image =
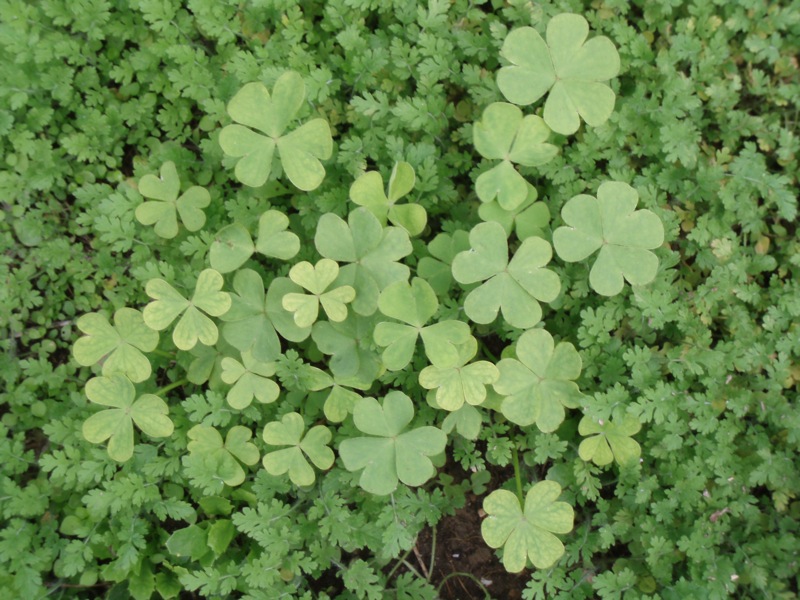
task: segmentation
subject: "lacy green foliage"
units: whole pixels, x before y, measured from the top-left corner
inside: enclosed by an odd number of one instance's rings
[[[332,431],[331,450],[358,434],[351,414],[361,397],[402,390],[415,401],[408,429],[437,427],[447,434],[445,470],[473,469],[492,477],[479,495],[514,486],[495,475],[518,458],[522,480],[557,482],[576,514],[574,532],[560,535],[565,554],[546,570],[531,570],[523,598],[789,597],[797,587],[797,436],[798,288],[796,99],[799,95],[797,10],[785,3],[610,2],[569,6],[586,17],[557,17],[566,8],[548,3],[365,1],[224,3],[136,0],[129,3],[4,1],[0,43],[0,145],[3,155],[0,278],[0,461],[0,588],[14,597],[262,597],[436,597],[435,586],[391,564],[413,548],[420,532],[460,506],[466,488],[440,476],[416,488],[399,484],[389,498],[365,493],[338,459],[306,489],[265,471],[259,457],[298,445],[270,446],[255,431],[293,411],[303,416],[304,432],[323,424]],[[651,211],[663,224],[665,244],[632,250],[652,252],[660,262],[651,280],[603,297],[590,293],[597,254],[566,265],[559,253],[545,266],[559,275],[562,291],[551,301],[541,301],[541,327],[579,350],[581,402],[551,434],[504,419],[504,397],[487,383],[483,402],[446,412],[418,379],[425,368],[456,369],[413,347],[411,361],[398,371],[387,370],[373,333],[380,322],[425,329],[450,320],[468,328],[478,350],[463,366],[515,359],[522,331],[507,323],[471,324],[462,307],[477,283],[455,282],[452,259],[470,249],[469,232],[483,220],[501,224],[511,257],[526,238],[553,240],[553,229],[575,226],[562,211],[569,197],[595,193],[608,180],[630,185],[639,197],[634,209]],[[522,112],[541,115],[552,130],[580,129],[576,137],[550,136],[559,154],[537,167],[509,161],[528,185],[525,199],[511,211],[477,197],[474,181],[505,158],[485,158],[475,144],[475,128],[488,106],[505,101],[505,70],[526,66],[505,50],[534,30],[548,47],[576,50],[551,68],[561,79]],[[214,345],[180,350],[167,327],[158,339],[116,311],[145,309],[147,281],[161,279],[189,302],[199,275],[209,265],[222,275],[232,308],[210,319],[220,330]],[[248,84],[264,85],[274,108],[277,83],[286,72],[298,73],[306,95],[279,135],[269,164],[223,153],[218,133],[233,122],[225,107]],[[140,419],[169,417],[173,435],[153,439],[130,415],[133,456],[121,464],[81,435],[94,411],[82,388],[94,375],[135,382],[132,405],[147,394],[163,399],[169,412],[133,410]],[[358,284],[347,320],[299,328],[282,298],[308,292],[287,277],[293,263],[334,259]],[[333,213],[349,224],[353,183],[371,171],[366,204],[382,231],[376,247],[354,231],[355,261],[325,256],[315,243],[321,216]],[[379,297],[392,282],[413,286],[413,276],[427,280],[439,301],[434,313],[420,325],[380,311]],[[280,386],[276,401],[235,408],[225,400],[237,367]],[[576,447],[585,441],[612,452],[616,434],[641,446],[640,460],[601,466],[582,459]],[[586,76],[588,50],[605,36],[619,49],[619,75],[611,77],[612,59]],[[140,187],[172,162],[181,186],[165,200]],[[259,188],[243,187],[234,175],[239,162],[251,160],[252,176],[268,176]],[[178,227],[169,240],[136,219],[148,202],[157,227]],[[259,150],[271,142],[258,128],[235,121]],[[570,21],[580,25],[569,40],[547,31]],[[180,196],[194,185],[209,191],[205,201]],[[607,429],[582,436],[578,426],[585,420]],[[275,375],[245,362],[248,351],[257,363],[274,363]],[[588,89],[607,99],[588,106],[581,100]],[[297,191],[318,179],[324,162],[324,178],[310,195]],[[275,119],[275,112],[258,109],[243,118]],[[217,431],[196,439],[188,435],[196,425]],[[210,446],[207,453],[187,449],[195,440]],[[616,109],[600,128],[593,119]]]

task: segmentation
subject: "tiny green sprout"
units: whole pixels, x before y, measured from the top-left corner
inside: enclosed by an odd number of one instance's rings
[[[611,116],[615,102],[615,94],[604,82],[617,76],[620,66],[619,55],[612,42],[606,37],[598,36],[586,41],[589,33],[588,21],[580,15],[567,13],[552,17],[547,28],[547,42],[531,27],[518,28],[509,33],[501,50],[501,55],[511,64],[500,69],[497,75],[497,86],[509,102],[524,106],[535,102],[549,91],[543,113],[544,121],[553,131],[566,135],[574,134],[579,128],[581,118],[592,127],[602,125]]]
[[[333,146],[329,125],[324,119],[314,118],[287,134],[286,129],[302,107],[306,94],[304,82],[299,74],[290,70],[279,77],[274,86],[272,95],[262,83],[248,83],[234,96],[228,105],[228,113],[236,123],[226,127],[220,132],[219,143],[224,152],[233,157],[240,157],[235,168],[235,175],[241,183],[256,188],[267,182],[271,172],[274,153],[277,149],[283,169],[291,182],[299,189],[309,191],[318,187],[324,178],[325,170],[320,161],[331,157]]]
[[[420,486],[436,473],[430,458],[443,452],[448,438],[443,431],[435,427],[426,426],[404,431],[414,416],[413,403],[409,397],[398,391],[391,391],[386,396],[382,405],[373,398],[363,398],[356,405],[354,411],[354,422],[357,428],[370,437],[354,437],[346,439],[339,445],[339,453],[348,471],[361,471],[359,485],[368,492],[378,495],[388,495],[396,489],[399,481],[410,486]]]
[[[159,338],[158,333],[146,325],[140,312],[130,308],[124,307],[115,311],[113,327],[105,316],[99,313],[89,313],[82,316],[77,320],[77,326],[85,335],[75,342],[73,352],[76,362],[84,366],[93,366],[102,360],[102,373],[107,376],[116,373],[121,373],[135,383],[144,381],[150,377],[152,371],[150,362],[143,352],[150,352],[156,348]]]
[[[555,534],[567,534],[573,529],[574,513],[569,503],[557,501],[561,493],[561,486],[553,481],[545,480],[537,483],[529,490],[525,498],[524,509],[520,504],[520,499],[512,492],[505,490],[496,490],[484,499],[483,508],[487,515],[481,526],[482,537],[491,548],[503,548],[503,564],[507,571],[517,573],[525,568],[529,560],[536,568],[546,569],[554,565],[564,553],[564,546]]]
[[[158,396],[151,394],[144,394],[137,398],[133,383],[126,377],[118,372],[108,376],[96,377],[88,381],[85,389],[88,399],[92,402],[109,408],[92,415],[84,422],[82,430],[85,439],[92,443],[101,443],[108,440],[108,454],[114,461],[125,462],[132,457],[134,445],[134,424],[147,435],[157,438],[166,437],[173,433],[173,424],[169,417],[167,404]]]
[[[658,267],[658,258],[650,250],[660,247],[664,239],[664,229],[659,217],[647,209],[635,210],[639,198],[635,188],[620,182],[605,182],[598,187],[597,198],[583,194],[573,197],[562,207],[562,217],[566,224],[553,232],[553,244],[560,258],[568,262],[576,262],[584,259],[600,249],[589,275],[589,283],[600,295],[611,296],[621,293],[625,279],[632,285],[644,285],[654,280]]]
[[[497,364],[500,376],[494,386],[495,390],[506,398],[502,402],[502,412],[509,420],[522,426],[536,425],[543,432],[554,432],[565,419],[565,408],[577,408],[581,394],[574,380],[579,377],[581,369],[581,359],[576,349],[569,342],[562,342],[556,345],[551,335],[545,329],[531,329],[522,334],[516,344],[516,358],[504,358]]]
[[[397,162],[393,168],[388,185],[388,193],[384,191],[384,184],[380,173],[372,171],[363,174],[353,183],[350,189],[350,197],[353,202],[370,210],[384,226],[388,221],[397,226],[404,228],[411,237],[419,235],[425,228],[427,221],[427,213],[423,207],[415,203],[397,204],[398,200],[404,197],[414,188],[415,176],[412,166],[405,162]]]
[[[549,243],[540,238],[533,237],[525,239],[509,262],[506,232],[498,222],[476,224],[469,236],[471,249],[458,254],[453,261],[452,267],[453,277],[463,285],[484,281],[484,283],[470,292],[465,300],[464,309],[468,317],[476,323],[487,324],[495,320],[499,310],[511,326],[523,329],[533,327],[541,320],[542,310],[539,302],[552,302],[560,293],[560,280],[556,273],[543,267],[549,263],[552,253]]]
[[[154,231],[159,236],[168,239],[174,238],[178,233],[178,214],[187,231],[199,231],[207,220],[202,209],[210,204],[210,194],[204,187],[193,186],[180,195],[180,182],[176,167],[171,160],[162,165],[159,177],[147,174],[139,180],[138,190],[143,196],[150,199],[137,207],[135,213],[137,220],[144,225],[155,224]]]
[[[353,301],[356,294],[353,286],[345,285],[328,289],[338,277],[339,267],[335,261],[323,258],[313,265],[307,261],[303,261],[292,266],[289,276],[292,281],[307,290],[311,294],[289,293],[283,297],[282,304],[285,309],[293,314],[295,323],[302,328],[311,326],[317,320],[320,304],[329,320],[341,323],[347,316],[347,304]]]
[[[477,179],[475,185],[477,195],[484,202],[490,202],[495,199],[504,210],[511,211],[520,206],[528,196],[528,184],[512,165],[538,166],[550,161],[558,152],[557,147],[546,143],[551,131],[540,116],[532,115],[523,116],[522,111],[516,106],[506,103],[492,103],[485,109],[481,121],[475,124],[473,130],[475,148],[484,158],[502,161],[491,169],[481,174]]]
[[[275,374],[275,364],[271,362],[264,362],[255,359],[251,352],[243,352],[242,357],[242,363],[231,357],[223,357],[221,363],[222,370],[221,377],[224,382],[232,386],[226,397],[229,404],[232,408],[239,410],[247,408],[254,398],[260,403],[265,404],[274,402],[278,397],[280,389],[276,383],[269,378]]]
[[[146,292],[154,300],[146,306],[143,312],[144,322],[151,328],[157,331],[161,331],[170,325],[178,315],[182,315],[173,332],[173,341],[180,350],[191,350],[198,341],[208,346],[214,345],[218,338],[218,330],[216,325],[207,315],[219,317],[227,312],[231,305],[231,299],[229,293],[221,291],[224,281],[220,273],[212,269],[206,269],[200,273],[195,286],[195,290],[191,300],[185,298],[167,282],[161,279],[151,279],[146,286]]]
[[[313,427],[303,435],[305,428],[303,417],[299,414],[293,412],[285,415],[278,421],[268,423],[264,429],[263,438],[266,443],[273,446],[289,446],[286,448],[270,452],[265,455],[262,462],[267,472],[273,475],[281,475],[287,472],[292,482],[299,486],[311,486],[315,480],[315,473],[308,460],[320,469],[325,471],[332,466],[335,459],[334,452],[327,446],[333,436],[327,427],[319,425]]]
[[[587,415],[583,417],[579,424],[579,433],[583,436],[591,436],[583,440],[579,447],[579,456],[586,461],[591,461],[600,466],[605,466],[615,460],[620,466],[630,466],[635,465],[641,454],[641,446],[631,437],[641,430],[641,424],[634,415],[626,414],[622,419],[616,422],[592,419]]]

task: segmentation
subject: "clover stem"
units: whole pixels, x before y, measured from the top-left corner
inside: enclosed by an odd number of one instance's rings
[[[436,528],[437,527],[433,526],[431,532],[432,536],[431,547],[431,555],[430,562],[428,570],[428,580],[433,575],[434,569],[436,549]]]
[[[155,391],[153,395],[160,396],[176,388],[184,385],[188,383],[188,379],[181,379],[181,380],[174,382],[159,389]]]
[[[516,483],[517,493],[518,498],[521,506],[524,505],[524,501],[522,481],[517,448],[515,443],[512,448],[512,457]]]
[[[444,577],[437,588],[437,594],[441,589],[445,583],[445,582],[454,577],[465,577],[470,579],[474,581],[480,588],[485,595],[486,600],[491,600],[491,597],[488,591],[481,581],[476,577],[470,573],[464,572],[452,572],[445,577]]]

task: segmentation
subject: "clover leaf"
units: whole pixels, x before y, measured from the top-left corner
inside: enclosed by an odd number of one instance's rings
[[[122,307],[115,312],[113,327],[105,316],[99,313],[89,313],[82,316],[77,320],[77,327],[86,335],[75,342],[73,352],[76,362],[83,366],[91,366],[102,361],[102,373],[107,376],[116,373],[121,373],[135,383],[144,381],[150,377],[152,371],[150,362],[143,352],[151,352],[157,347],[159,334],[146,325],[140,312],[130,308]]]
[[[579,433],[583,436],[592,436],[583,440],[578,448],[580,457],[585,461],[592,461],[599,466],[604,466],[615,460],[622,466],[630,466],[636,463],[641,454],[641,446],[631,437],[640,431],[642,425],[634,416],[627,414],[618,422],[595,420],[587,415],[583,417],[579,424]]]
[[[543,113],[544,121],[552,130],[565,135],[573,134],[579,129],[581,117],[590,126],[601,126],[610,116],[614,108],[615,94],[604,82],[616,76],[620,67],[620,60],[616,48],[608,38],[599,35],[586,42],[589,31],[588,21],[578,14],[560,14],[551,19],[547,28],[546,43],[535,29],[528,27],[518,28],[509,33],[501,49],[501,55],[512,64],[500,69],[497,75],[498,87],[509,102],[523,106],[532,104],[549,91]]]
[[[601,295],[610,296],[618,294],[624,286],[623,278],[633,285],[645,285],[654,279],[658,268],[658,259],[650,250],[660,246],[664,239],[664,229],[659,217],[647,209],[635,210],[639,198],[635,188],[620,182],[605,182],[598,187],[597,198],[583,194],[573,197],[562,208],[562,217],[567,225],[556,229],[553,235],[553,244],[560,258],[568,262],[576,262],[585,259],[599,249],[598,256],[591,269],[589,279],[590,286]]]
[[[569,533],[573,529],[574,513],[569,503],[556,501],[561,493],[561,486],[553,481],[545,480],[537,483],[527,493],[523,509],[516,495],[506,490],[496,490],[484,499],[483,510],[488,514],[481,525],[481,534],[491,548],[503,548],[503,564],[507,571],[514,573],[522,571],[530,560],[536,568],[543,569],[551,567],[564,554],[564,546],[555,534]]]
[[[314,324],[312,332],[312,338],[321,352],[331,356],[330,369],[334,376],[342,379],[353,378],[359,381],[372,381],[377,378],[382,371],[382,365],[372,346],[372,335],[375,325],[374,318],[363,317],[351,313],[343,322],[319,322]]]
[[[306,457],[319,469],[326,470],[332,466],[335,459],[333,451],[327,446],[333,436],[328,428],[320,425],[313,427],[304,435],[305,426],[303,418],[300,414],[293,412],[282,416],[281,421],[271,422],[266,425],[263,432],[263,438],[266,443],[273,446],[289,446],[291,447],[267,453],[263,459],[264,468],[272,475],[281,475],[288,472],[291,481],[299,486],[311,486],[315,480],[315,473]]]
[[[528,166],[539,166],[551,160],[558,152],[558,148],[545,142],[549,136],[550,130],[542,118],[534,115],[523,116],[522,111],[516,106],[506,103],[492,103],[484,111],[481,120],[473,126],[474,143],[477,150],[485,158],[503,161],[491,169],[483,173],[477,178],[475,186],[478,197],[484,202],[489,202],[496,198],[500,206],[505,210],[513,210],[525,201],[528,194],[528,184],[522,175],[517,172],[512,163]]]
[[[464,304],[464,310],[472,321],[482,324],[492,323],[501,309],[504,318],[511,326],[523,329],[532,327],[541,320],[542,312],[539,302],[550,302],[558,296],[560,289],[560,280],[556,273],[544,268],[552,256],[551,246],[544,240],[534,237],[524,239],[509,263],[508,256],[508,247],[505,230],[498,222],[476,224],[469,236],[471,249],[458,254],[453,261],[452,270],[454,278],[462,284],[486,281],[469,293]]]
[[[456,361],[458,356],[456,346],[467,341],[470,335],[469,326],[464,322],[452,320],[441,321],[429,326],[423,326],[436,314],[439,304],[433,289],[424,279],[414,278],[410,284],[404,281],[398,281],[386,287],[379,296],[378,306],[381,313],[407,324],[384,322],[377,323],[374,332],[374,339],[377,345],[385,348],[382,354],[382,359],[387,369],[395,371],[404,369],[412,359],[418,337],[422,338],[426,353],[431,361],[435,360],[443,364],[450,364]]]
[[[143,203],[136,208],[135,215],[138,221],[144,225],[154,225],[154,232],[161,237],[168,239],[174,238],[178,233],[178,215],[188,231],[198,231],[204,226],[206,218],[202,209],[210,204],[210,194],[204,187],[192,186],[179,197],[180,189],[180,182],[176,167],[171,160],[162,165],[159,177],[147,174],[140,179],[138,188],[142,196],[153,199]]]
[[[330,321],[342,322],[347,316],[347,306],[355,297],[355,291],[352,286],[344,285],[327,290],[339,275],[339,266],[335,261],[323,258],[314,265],[306,261],[294,264],[289,273],[290,280],[312,293],[310,294],[290,293],[284,296],[282,300],[283,308],[294,314],[294,320],[298,327],[309,327],[317,320],[320,304]]]
[[[578,386],[574,382],[581,372],[581,359],[573,345],[567,342],[554,343],[552,336],[545,329],[534,329],[523,332],[516,344],[517,358],[502,359],[497,366],[501,375],[493,388],[505,397],[501,409],[505,417],[518,425],[527,426],[535,423],[542,432],[554,432],[566,417],[564,407],[575,408],[581,396]]]
[[[269,178],[274,154],[277,149],[283,169],[291,182],[299,189],[309,191],[318,187],[325,176],[325,170],[320,161],[330,157],[333,147],[329,125],[324,119],[318,118],[309,121],[286,135],[285,131],[302,106],[306,95],[305,86],[300,74],[290,71],[278,77],[271,96],[265,85],[256,82],[246,84],[230,101],[227,108],[229,114],[236,123],[225,127],[220,133],[219,142],[222,149],[227,155],[240,158],[235,167],[235,175],[241,183],[254,187],[262,186]]]
[[[480,432],[483,420],[480,411],[470,404],[465,403],[458,409],[449,413],[442,423],[442,429],[445,433],[449,433],[454,430],[465,439],[476,440]]]
[[[397,226],[404,228],[412,238],[423,231],[427,222],[427,214],[424,208],[417,204],[397,204],[398,200],[409,193],[414,188],[415,178],[413,167],[405,162],[397,162],[393,168],[388,185],[388,192],[384,191],[383,180],[379,172],[372,171],[364,173],[352,185],[350,189],[350,197],[353,202],[370,210],[384,226],[388,221]]]
[[[280,389],[274,381],[269,379],[276,371],[274,363],[256,360],[250,352],[243,352],[242,357],[243,364],[230,357],[224,357],[221,362],[222,370],[221,379],[232,386],[227,395],[227,401],[231,407],[240,410],[247,408],[254,398],[260,403],[265,404],[274,402],[278,397]]]
[[[146,285],[146,292],[154,301],[148,304],[143,311],[144,322],[154,330],[161,331],[170,325],[179,314],[183,313],[173,332],[173,341],[180,350],[191,350],[198,341],[208,346],[214,345],[218,338],[218,330],[216,325],[207,315],[219,317],[227,312],[231,305],[231,299],[229,293],[221,291],[224,281],[220,273],[212,269],[207,269],[201,272],[196,282],[194,293],[190,301],[185,298],[167,282],[161,279],[151,279]]]
[[[241,352],[251,351],[255,360],[266,362],[275,360],[281,353],[281,343],[276,331],[287,340],[294,342],[302,342],[311,334],[311,327],[301,328],[296,325],[291,313],[282,308],[282,299],[286,294],[299,292],[303,290],[287,278],[276,278],[271,283],[269,289],[265,294],[263,279],[256,271],[244,269],[237,272],[233,281],[233,288],[235,293],[231,294],[231,309],[221,318],[225,323],[222,330],[225,340]]]
[[[347,470],[352,472],[362,471],[358,484],[366,491],[376,495],[388,495],[397,488],[398,480],[409,486],[420,486],[436,473],[430,458],[443,452],[448,438],[442,430],[431,426],[424,426],[408,431],[404,431],[413,418],[414,410],[412,400],[402,392],[392,391],[385,396],[382,406],[373,398],[362,398],[354,408],[354,422],[357,428],[370,437],[354,437],[346,439],[340,444],[339,453]]]
[[[365,316],[371,315],[376,311],[380,291],[395,281],[408,280],[410,272],[409,268],[398,261],[412,252],[412,246],[407,231],[398,227],[382,227],[379,221],[368,209],[362,207],[350,212],[347,222],[332,213],[323,214],[318,221],[315,237],[316,248],[323,257],[342,263],[350,263],[341,268],[336,283],[340,285],[349,285],[355,289],[356,297],[352,304],[353,311]]]
[[[508,238],[514,231],[519,240],[523,240],[529,237],[538,237],[545,238],[545,231],[550,221],[550,213],[546,203],[537,200],[538,192],[532,185],[526,184],[528,188],[528,194],[524,202],[512,210],[506,210],[498,203],[497,199],[480,205],[478,209],[479,218],[485,222],[494,221],[500,223],[506,232]]]
[[[256,251],[266,256],[283,260],[289,260],[299,252],[300,246],[300,239],[295,233],[288,231],[289,219],[285,214],[277,210],[269,210],[260,215],[257,240],[255,247]]]
[[[134,424],[143,432],[152,437],[159,438],[171,435],[174,427],[168,416],[168,405],[158,396],[151,394],[145,394],[137,398],[133,383],[126,377],[118,372],[107,377],[103,376],[92,378],[87,382],[85,392],[90,401],[110,408],[94,414],[84,422],[82,430],[85,439],[92,443],[101,443],[108,440],[108,456],[117,462],[124,462],[132,457],[134,444]]]
[[[287,216],[278,210],[269,210],[260,215],[257,242],[254,243],[247,228],[239,223],[228,225],[219,231],[212,242],[209,251],[209,259],[212,267],[222,273],[226,273],[236,270],[248,260],[255,251],[270,257],[288,260],[298,253],[300,246],[299,236],[288,230],[289,220]]]
[[[227,432],[225,442],[218,430],[213,427],[204,425],[197,425],[188,431],[189,442],[187,446],[190,454],[183,459],[185,465],[194,470],[204,472],[207,476],[218,484],[220,492],[222,483],[232,487],[240,485],[245,479],[245,472],[240,463],[251,466],[257,463],[259,459],[259,451],[251,441],[252,433],[247,427],[236,425]]]
[[[233,223],[221,229],[214,237],[209,249],[209,261],[212,268],[222,273],[226,273],[236,270],[248,260],[253,254],[255,247],[249,232],[241,223]]]
[[[450,234],[446,233],[439,233],[428,245],[429,256],[421,257],[417,266],[417,273],[427,281],[438,295],[443,297],[447,296],[453,281],[451,266],[453,259],[458,253],[469,249],[469,233],[459,229]]]
[[[472,405],[479,405],[486,399],[486,386],[495,383],[500,375],[496,366],[487,361],[478,361],[467,364],[475,354],[477,346],[473,346],[467,353],[461,355],[456,363],[442,368],[432,365],[425,368],[419,373],[419,383],[423,388],[436,391],[435,399],[438,406],[446,411],[457,411],[466,403]]]

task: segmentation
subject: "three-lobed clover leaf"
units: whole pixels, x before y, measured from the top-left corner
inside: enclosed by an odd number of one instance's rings
[[[612,296],[620,293],[626,280],[633,285],[645,285],[654,279],[658,268],[658,258],[650,250],[660,246],[664,239],[664,227],[657,215],[647,209],[635,210],[639,198],[635,188],[621,182],[605,182],[598,187],[597,198],[583,194],[573,197],[562,208],[562,217],[567,225],[557,228],[553,235],[553,244],[560,258],[568,262],[576,262],[585,259],[599,249],[598,256],[591,269],[589,279],[591,287],[601,295]]]
[[[340,285],[349,285],[355,289],[356,297],[351,305],[354,311],[367,317],[376,311],[380,291],[395,281],[408,280],[410,273],[409,268],[398,261],[412,252],[412,246],[407,231],[398,227],[383,227],[376,217],[366,208],[361,207],[350,212],[347,222],[332,213],[323,214],[318,221],[315,237],[316,248],[323,257],[342,263],[350,263],[341,268],[336,283]]]
[[[469,292],[463,308],[472,321],[482,324],[492,323],[500,310],[505,320],[512,326],[523,329],[531,328],[541,320],[542,312],[539,302],[552,302],[560,293],[560,280],[556,273],[545,268],[553,254],[550,245],[541,238],[533,237],[523,240],[512,259],[508,261],[508,247],[505,229],[498,222],[476,224],[469,236],[471,249],[458,254],[453,261],[452,270],[454,278],[463,284],[486,282]]]
[[[561,486],[553,481],[545,480],[537,483],[527,493],[523,509],[516,495],[506,490],[496,490],[484,499],[483,508],[487,515],[481,525],[481,533],[486,543],[493,548],[503,548],[503,564],[507,571],[517,573],[525,568],[529,560],[536,568],[545,569],[553,566],[564,553],[564,546],[556,534],[567,534],[573,529],[574,513],[569,503],[557,501],[561,493]]]
[[[435,314],[439,305],[436,295],[431,286],[424,279],[414,278],[410,284],[405,281],[398,281],[386,287],[379,296],[378,307],[381,313],[404,323],[381,322],[376,325],[374,332],[374,339],[377,345],[385,348],[382,354],[382,360],[387,369],[395,371],[404,369],[412,359],[418,337],[422,338],[426,354],[431,362],[448,365],[456,362],[458,358],[457,346],[466,342],[470,336],[469,326],[464,322],[452,320],[441,321],[429,326],[424,326]]]
[[[376,495],[388,495],[397,488],[398,480],[409,486],[420,486],[435,474],[435,469],[429,457],[435,456],[443,452],[448,438],[442,430],[430,425],[404,431],[414,416],[413,403],[409,397],[398,391],[391,391],[385,397],[382,405],[373,398],[362,398],[354,408],[354,422],[357,428],[371,437],[355,437],[346,439],[340,444],[339,453],[347,470],[352,472],[361,471],[359,485],[366,491]]]
[[[267,453],[263,459],[264,468],[272,475],[288,474],[292,482],[299,486],[311,486],[315,480],[315,472],[309,463],[309,459],[318,469],[327,470],[332,466],[335,458],[332,450],[327,446],[333,436],[327,427],[320,425],[313,427],[303,435],[305,428],[303,417],[299,413],[292,412],[283,416],[280,421],[271,422],[266,425],[263,432],[263,438],[266,443],[273,446],[290,446],[287,448]]]
[[[312,338],[321,352],[331,356],[330,369],[335,377],[343,379],[353,378],[358,381],[373,381],[382,373],[383,369],[381,362],[372,345],[372,335],[375,325],[375,317],[364,317],[351,313],[343,322],[330,322],[324,321],[315,323],[312,332]]]
[[[440,366],[435,363],[423,369],[419,375],[419,382],[422,387],[429,390],[436,390],[435,397],[436,404],[441,408],[448,411],[457,411],[466,403],[470,405],[480,405],[486,398],[486,386],[495,383],[500,375],[496,366],[487,361],[468,362],[475,356],[477,349],[477,342],[462,344],[459,348],[458,358],[454,363],[450,363]]]
[[[247,408],[254,398],[262,404],[273,403],[278,397],[281,388],[270,378],[276,371],[274,362],[267,362],[256,360],[251,352],[243,352],[242,357],[242,363],[230,357],[224,357],[221,362],[222,371],[221,378],[224,382],[232,386],[227,395],[227,401],[232,408],[240,410]]]
[[[219,231],[212,242],[209,251],[209,258],[212,268],[222,273],[226,273],[236,270],[248,260],[255,251],[270,257],[284,260],[288,260],[297,254],[300,248],[300,241],[298,236],[292,232],[287,230],[289,223],[288,217],[280,211],[271,209],[260,215],[257,240],[254,244],[248,229],[239,223],[228,225]]]
[[[586,41],[589,31],[588,21],[578,14],[561,14],[552,18],[547,27],[547,42],[531,27],[518,28],[509,33],[501,49],[501,55],[512,64],[500,69],[497,75],[498,87],[508,101],[522,106],[534,103],[549,91],[543,113],[544,121],[552,130],[565,135],[573,134],[579,129],[581,117],[590,126],[601,126],[610,116],[614,108],[615,94],[604,82],[617,76],[620,66],[619,55],[612,42],[606,37],[598,36]]]
[[[287,278],[277,278],[272,281],[267,292],[265,293],[263,280],[257,272],[249,269],[242,269],[234,275],[231,308],[222,318],[225,323],[222,330],[224,339],[242,353],[251,351],[255,359],[264,362],[275,360],[281,353],[281,345],[278,334],[292,342],[302,342],[311,334],[311,327],[301,328],[296,325],[292,315],[282,307],[282,299],[286,294],[299,292],[303,290]]]
[[[346,304],[352,302],[356,294],[353,286],[345,285],[328,289],[339,276],[339,266],[335,261],[324,258],[313,265],[307,261],[303,261],[292,266],[289,273],[289,277],[293,282],[307,290],[311,294],[291,293],[284,296],[282,300],[283,308],[292,313],[296,324],[302,328],[311,326],[317,320],[320,304],[330,321],[342,322],[347,316],[347,308]]]
[[[121,373],[135,383],[144,381],[150,377],[152,371],[150,362],[143,352],[150,352],[156,348],[159,338],[158,333],[146,325],[140,312],[124,306],[116,311],[113,318],[114,322],[113,327],[104,315],[97,313],[89,313],[82,316],[77,320],[77,326],[85,335],[75,342],[73,352],[76,362],[83,366],[91,366],[102,361],[102,373],[107,376],[116,373]]]
[[[415,182],[415,174],[412,166],[405,162],[397,162],[393,168],[388,185],[388,192],[384,191],[384,184],[380,173],[375,171],[366,172],[353,183],[350,189],[350,197],[353,202],[368,209],[378,218],[382,225],[386,225],[387,219],[394,225],[404,228],[411,237],[418,235],[424,230],[427,222],[427,213],[423,207],[415,203],[397,204],[398,201],[413,189]]]
[[[537,200],[538,192],[532,185],[528,184],[528,194],[524,202],[512,210],[506,210],[502,208],[496,199],[480,205],[478,209],[478,214],[482,221],[493,221],[502,225],[506,232],[507,237],[515,232],[518,239],[523,240],[529,237],[538,237],[545,238],[545,231],[550,221],[550,212],[546,203]]]
[[[641,424],[633,415],[625,414],[621,421],[616,422],[591,419],[588,415],[583,417],[579,424],[579,433],[583,436],[592,436],[583,440],[579,447],[579,455],[585,461],[592,461],[599,466],[610,464],[614,459],[620,466],[630,466],[636,463],[641,454],[641,446],[631,437],[641,430]]]
[[[497,366],[501,375],[494,385],[495,391],[505,396],[501,409],[506,418],[522,427],[534,424],[543,432],[554,432],[565,419],[565,407],[577,408],[581,395],[578,386],[573,381],[579,377],[582,366],[580,356],[572,344],[563,341],[556,345],[551,335],[545,329],[534,329],[523,332],[516,344],[516,358],[501,359]]]
[[[188,431],[189,442],[187,446],[190,454],[184,458],[184,463],[207,472],[208,477],[232,487],[240,485],[245,479],[245,472],[240,463],[251,466],[257,463],[259,459],[259,451],[251,441],[252,433],[247,427],[237,425],[232,427],[227,433],[224,441],[218,430],[213,427],[204,425],[197,425]]]
[[[504,210],[513,210],[525,201],[528,195],[528,182],[517,172],[512,163],[527,166],[539,166],[551,160],[558,152],[557,147],[546,143],[550,130],[542,118],[535,115],[523,116],[522,111],[516,106],[506,103],[492,103],[484,111],[481,120],[473,126],[474,143],[477,150],[484,158],[503,161],[480,175],[476,181],[476,193],[482,202],[490,202],[495,199]]]
[[[210,194],[204,187],[193,186],[180,195],[180,182],[176,167],[171,160],[161,166],[160,177],[146,175],[140,179],[138,188],[142,196],[153,200],[144,202],[136,208],[135,215],[138,221],[144,225],[154,225],[154,232],[162,238],[171,239],[178,235],[178,214],[187,231],[197,231],[204,226],[206,218],[202,209],[210,204]]]
[[[427,248],[430,256],[423,256],[419,261],[417,267],[417,274],[426,280],[438,295],[443,297],[447,296],[453,281],[451,266],[454,258],[458,253],[469,249],[469,233],[459,229],[451,234],[445,233],[440,233],[429,243]]]
[[[108,440],[108,454],[115,461],[124,462],[132,457],[134,445],[134,423],[143,433],[156,438],[167,437],[173,433],[173,424],[169,417],[167,404],[158,396],[151,394],[145,394],[137,398],[133,383],[126,377],[118,372],[107,377],[103,376],[92,378],[87,382],[85,391],[89,400],[99,405],[112,407],[92,415],[84,422],[82,430],[85,439],[92,443],[101,443]]]
[[[298,73],[290,71],[280,76],[274,84],[272,95],[262,83],[248,83],[232,98],[227,107],[228,113],[236,123],[225,127],[220,133],[219,142],[222,149],[227,155],[240,158],[235,167],[235,174],[240,183],[257,188],[267,182],[271,171],[274,154],[277,149],[283,169],[291,182],[299,189],[309,191],[318,187],[324,178],[325,170],[320,161],[330,158],[333,147],[330,128],[327,122],[321,118],[312,119],[289,133],[285,133],[290,123],[296,116],[303,104],[306,94],[304,82]]]
[[[227,312],[231,305],[231,299],[229,293],[221,291],[224,281],[220,273],[212,269],[206,269],[199,274],[191,301],[185,298],[167,282],[161,279],[151,279],[146,285],[146,292],[154,301],[148,304],[143,311],[144,322],[152,329],[160,331],[169,326],[177,316],[183,313],[173,332],[173,341],[180,350],[191,350],[198,341],[207,346],[214,345],[218,338],[218,330],[216,325],[207,315],[219,317]]]

